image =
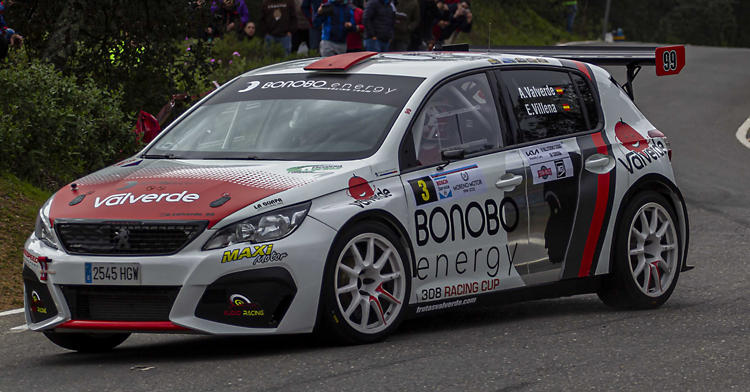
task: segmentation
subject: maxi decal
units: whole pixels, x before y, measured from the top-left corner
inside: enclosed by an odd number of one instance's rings
[[[444,172],[414,179],[408,181],[414,194],[417,206],[445,200],[456,200],[464,197],[476,195],[487,191],[487,187],[481,169],[476,165],[471,165]]]
[[[521,154],[529,163],[531,168],[531,173],[534,185],[566,178],[573,177],[574,171],[573,165],[568,152],[566,148],[562,142],[554,142],[522,149]]]
[[[619,158],[618,160],[630,174],[634,174],[634,170],[641,170],[653,161],[656,161],[668,154],[662,144],[650,145],[644,137],[624,121],[620,120],[615,127],[615,133],[617,138],[624,147],[629,151],[625,157],[625,161]]]
[[[223,254],[222,263],[227,263],[244,259],[255,257],[252,265],[263,264],[270,262],[281,261],[289,255],[285,252],[281,253],[273,250],[273,244],[269,244],[265,245],[256,245],[242,249],[235,249],[231,251],[225,251]]]

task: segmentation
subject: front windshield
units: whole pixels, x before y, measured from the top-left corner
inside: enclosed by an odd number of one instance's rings
[[[387,76],[361,75],[329,75],[299,74],[295,75],[272,75],[241,78],[203,104],[158,140],[146,154],[191,158],[215,159],[219,158],[301,160],[340,160],[365,158],[377,150],[387,134],[401,109],[422,79]]]

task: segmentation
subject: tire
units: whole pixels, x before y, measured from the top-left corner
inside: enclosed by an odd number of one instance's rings
[[[51,341],[62,348],[82,352],[101,352],[108,351],[116,347],[125,341],[131,335],[128,333],[116,333],[112,334],[100,333],[68,333],[44,332],[44,335]]]
[[[638,310],[658,308],[668,300],[675,288],[680,274],[681,258],[681,240],[678,223],[674,209],[664,196],[652,191],[646,191],[636,195],[625,208],[615,235],[613,261],[610,274],[598,293],[599,298],[609,307],[623,310],[627,309]]]
[[[341,344],[364,344],[382,341],[396,329],[404,317],[406,304],[411,288],[411,271],[407,255],[398,238],[384,225],[374,222],[363,222],[357,224],[336,240],[329,254],[326,264],[321,292],[320,325],[319,332],[330,341]],[[360,256],[356,258],[355,249]]]

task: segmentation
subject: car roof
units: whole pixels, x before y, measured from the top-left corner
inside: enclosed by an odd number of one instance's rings
[[[562,63],[556,58],[509,54],[472,52],[404,52],[402,53],[382,53],[374,55],[363,54],[362,59],[344,70],[338,69],[329,70],[322,68],[315,70],[305,70],[305,67],[321,60],[321,58],[313,58],[290,61],[256,69],[241,76],[269,74],[314,73],[346,73],[387,75],[430,78],[476,69],[498,66],[535,65],[540,66],[561,67]]]

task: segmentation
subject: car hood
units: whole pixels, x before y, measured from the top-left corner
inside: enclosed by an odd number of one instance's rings
[[[217,161],[129,159],[84,177],[57,192],[50,208],[50,223],[54,225],[55,220],[62,219],[108,220],[207,220],[210,228],[224,218],[237,211],[269,197],[274,197],[258,205],[257,209],[265,211],[267,207],[297,203],[336,191],[348,188],[352,178],[362,180],[361,176],[370,177],[371,169],[365,161],[327,162],[320,163],[279,161],[249,162],[245,161]]]

